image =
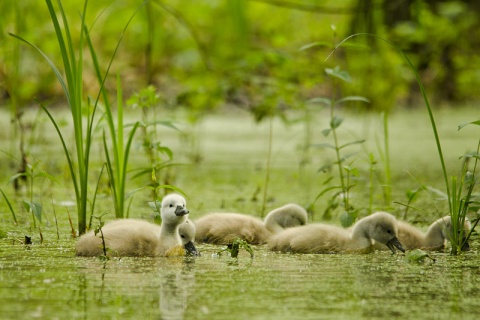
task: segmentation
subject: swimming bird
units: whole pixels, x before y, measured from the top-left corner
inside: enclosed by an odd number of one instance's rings
[[[189,244],[192,233],[190,225],[182,228],[185,239],[183,242],[178,228],[185,223],[188,212],[185,199],[181,196],[176,194],[166,195],[161,204],[161,212],[162,224],[159,226],[149,222],[137,219],[119,219],[106,224],[102,227],[100,232],[95,235],[93,231],[81,236],[76,243],[76,254],[79,256],[97,256],[103,254],[103,248],[102,237],[109,256],[177,256],[185,254],[185,249],[193,251],[192,244]]]
[[[373,251],[373,240],[385,245],[395,254],[396,248],[404,252],[402,245],[397,238],[397,227],[395,217],[385,212],[377,212],[361,219],[355,224],[351,232],[343,228],[337,226],[322,224],[313,224],[291,228],[277,234],[272,237],[268,244],[270,250],[275,251],[298,253],[368,253]]]
[[[433,222],[425,233],[406,222],[401,221],[397,221],[398,231],[398,238],[406,250],[417,249],[436,251],[443,250],[445,247],[445,241],[450,241],[450,237],[452,230],[451,216],[446,216]],[[461,249],[463,251],[469,251],[469,246],[468,241],[465,241],[465,237],[471,229],[471,224],[467,219],[464,224],[464,243]],[[379,244],[375,248],[382,250],[386,249],[385,245]]]
[[[277,233],[289,228],[293,227],[307,224],[308,217],[307,213],[304,208],[294,203],[290,203],[283,206],[273,210],[267,214],[264,220],[264,224],[267,229],[272,233]]]
[[[290,227],[307,224],[307,213],[301,206],[294,204],[287,204],[272,211],[266,216],[264,221],[255,217],[238,213],[214,213],[208,214],[196,220],[196,239],[200,242],[225,245],[230,244],[237,238],[242,239],[251,244],[266,244],[271,236],[276,233]]]
[[[194,244],[195,240],[196,230],[195,224],[190,219],[186,218],[184,223],[180,224],[178,229],[182,244],[185,249],[187,254],[197,256],[201,254],[197,251],[197,250]]]

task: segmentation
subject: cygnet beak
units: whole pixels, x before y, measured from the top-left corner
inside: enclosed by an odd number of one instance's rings
[[[175,211],[175,215],[178,216],[183,216],[189,213],[189,212],[186,208],[181,206],[177,206]]]
[[[463,238],[462,240],[462,244],[461,251],[468,251],[470,250],[470,246],[467,240],[465,239],[467,238]]]
[[[399,249],[400,251],[405,252],[405,250],[402,245],[397,238],[398,237],[394,237],[386,243],[387,246],[392,252],[394,254],[396,253],[396,249],[395,248]]]
[[[196,248],[193,243],[193,242],[190,241],[184,245],[185,248],[187,252],[187,255],[200,256],[200,252],[198,252]]]

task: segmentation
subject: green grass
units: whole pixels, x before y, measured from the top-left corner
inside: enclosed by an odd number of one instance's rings
[[[63,152],[66,157],[74,188],[76,201],[79,234],[85,233],[87,226],[87,213],[89,206],[89,202],[94,204],[96,195],[91,196],[89,192],[89,183],[91,167],[90,158],[96,118],[96,114],[99,108],[100,98],[103,98],[105,116],[110,134],[111,145],[114,150],[110,153],[104,136],[104,148],[107,159],[107,169],[113,194],[116,217],[120,218],[124,216],[126,173],[130,145],[138,125],[138,123],[131,129],[125,148],[123,137],[123,118],[122,95],[120,81],[118,86],[117,117],[118,131],[115,127],[112,108],[104,85],[126,29],[137,12],[134,12],[126,24],[107,65],[106,71],[102,72],[96,52],[90,37],[90,30],[86,23],[88,0],[84,1],[79,24],[75,27],[79,28],[78,43],[75,35],[72,31],[61,1],[57,1],[57,8],[52,1],[48,0],[46,2],[55,32],[59,50],[62,58],[62,70],[36,45],[18,35],[9,34],[13,37],[30,46],[44,58],[56,76],[66,98],[73,122],[74,138],[74,147],[69,146],[65,138],[66,134],[59,125],[60,121],[46,105],[40,103],[41,107],[49,117],[58,135],[63,147]],[[99,85],[99,89],[95,100],[84,101],[83,77],[84,73],[84,61],[83,52],[85,47],[88,47]],[[91,211],[92,216],[95,208],[92,204]],[[31,209],[34,202],[30,202]]]

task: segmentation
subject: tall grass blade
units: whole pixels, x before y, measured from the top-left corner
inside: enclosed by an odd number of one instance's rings
[[[19,224],[18,223],[15,212],[8,198],[5,194],[1,188],[0,191],[2,194],[12,215],[15,225]]]

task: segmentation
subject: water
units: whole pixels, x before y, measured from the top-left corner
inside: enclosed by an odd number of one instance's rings
[[[403,254],[392,255],[386,251],[366,255],[299,255],[274,253],[257,246],[253,260],[246,252],[241,252],[238,260],[214,254],[222,247],[199,245],[203,253],[199,258],[125,258],[102,261],[97,258],[75,258],[72,241],[64,241],[59,244],[23,246],[4,239],[0,243],[0,314],[2,319],[233,319],[369,319],[392,318],[426,319],[477,318],[480,307],[480,273],[478,253],[473,251],[458,257],[443,253],[435,253],[431,255],[436,261],[426,260],[420,263],[409,262]]]
[[[480,242],[477,237],[471,244],[473,250],[456,258],[444,253],[431,254],[436,262],[409,263],[404,254],[393,255],[383,252],[366,255],[304,255],[276,254],[258,246],[253,261],[245,251],[236,261],[226,256],[211,256],[220,249],[212,246],[198,246],[204,255],[197,258],[130,258],[114,259],[104,262],[96,258],[75,258],[73,240],[68,239],[70,231],[65,203],[74,201],[71,180],[68,174],[58,140],[48,121],[37,140],[49,143],[32,151],[41,163],[65,168],[55,174],[60,184],[51,187],[37,179],[34,185],[34,199],[43,202],[45,219],[51,222],[41,224],[45,242],[39,246],[39,233],[30,226],[31,215],[23,210],[22,200],[29,198],[27,191],[17,200],[10,189],[4,188],[16,206],[20,225],[14,227],[9,210],[2,201],[0,225],[0,319],[273,319],[477,319],[480,308],[479,254]],[[264,182],[268,125],[255,126],[249,116],[226,118],[222,116],[206,119],[202,127],[202,164],[172,168],[173,183],[189,194],[188,207],[194,220],[209,212],[225,210],[259,214],[260,201],[250,200]],[[405,202],[405,190],[415,189],[424,184],[440,189],[444,187],[427,117],[424,111],[409,111],[391,118],[391,150],[406,150],[410,152],[396,152],[392,160],[394,201]],[[303,142],[303,125],[286,127],[277,122],[275,126],[274,152],[269,193],[272,199],[267,211],[292,201],[306,206],[322,190],[325,177],[316,173],[324,160],[325,152],[312,151],[311,163],[302,177],[298,169],[298,148]],[[472,111],[461,112],[456,109],[443,118],[441,130],[445,154],[456,166],[459,156],[476,144],[475,132],[463,136],[470,128],[463,129],[459,137],[456,124],[471,120]],[[138,193],[133,201],[131,217],[151,220],[150,193]],[[423,223],[425,227],[444,213],[434,212],[425,195],[414,205],[428,208],[429,215],[409,213],[409,220]],[[191,150],[175,136],[161,136],[173,148],[176,158],[187,163],[185,154]],[[103,191],[97,199],[96,213],[109,212],[108,221],[114,217],[111,200],[108,192]],[[348,116],[348,128],[364,138],[362,117]],[[12,239],[23,235],[24,231],[32,236],[35,244],[27,247]],[[133,166],[141,168],[145,156],[137,150],[132,154]],[[361,194],[362,184],[352,190],[355,202],[369,198]],[[131,179],[128,185],[128,192],[145,185],[145,181]],[[55,241],[54,208],[59,221],[61,241]],[[0,174],[5,186],[15,171],[5,169]],[[374,199],[382,206],[381,189],[377,187]],[[317,201],[317,212],[322,213],[327,200]],[[7,143],[14,138],[4,137],[2,150],[9,150]],[[413,122],[416,130],[405,130],[405,123]],[[318,131],[313,142],[326,142]],[[3,159],[4,168],[17,167],[9,162]],[[76,227],[74,207],[69,212]],[[344,142],[353,140],[349,134],[341,138]],[[397,218],[403,216],[402,207],[396,211]],[[314,127],[319,131],[328,124],[324,123]],[[329,117],[318,117],[318,121],[326,122]],[[372,134],[368,140],[373,145],[375,140]],[[94,150],[102,150],[102,145],[95,145]],[[3,115],[0,120],[7,121],[8,117]],[[100,164],[92,171],[99,172]]]

